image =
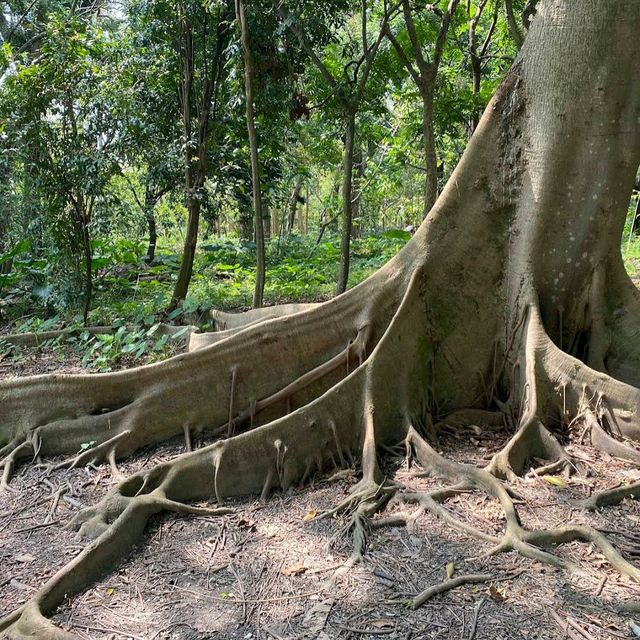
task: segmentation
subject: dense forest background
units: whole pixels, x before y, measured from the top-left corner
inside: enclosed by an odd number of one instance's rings
[[[324,299],[361,281],[392,256],[410,238],[452,172],[488,100],[516,56],[536,4],[530,1],[381,2],[260,0],[255,2],[216,0],[8,0],[0,14],[0,316],[4,334],[80,325],[120,326],[119,337],[84,334],[82,346],[93,354],[86,361],[109,369],[111,354],[126,351],[137,357],[163,352],[168,338],[153,336],[158,321],[204,323],[208,309]],[[624,249],[631,268],[640,251],[630,232],[637,205],[632,199]],[[3,344],[2,354],[16,353],[14,344]],[[264,292],[258,277],[265,268]]]

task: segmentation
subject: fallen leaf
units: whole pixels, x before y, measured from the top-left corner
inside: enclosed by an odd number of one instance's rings
[[[395,626],[394,622],[391,620],[385,619],[381,619],[379,620],[375,620],[371,622],[372,626],[377,628],[378,629],[387,629],[394,628]]]
[[[255,532],[257,531],[257,527],[255,523],[255,522],[242,518],[238,520],[237,525],[238,527],[247,529],[251,532]]]
[[[304,573],[309,568],[304,565],[304,562],[301,561],[287,567],[282,570],[282,574],[286,576],[295,576]]]
[[[446,574],[448,579],[452,578],[454,574],[455,570],[455,565],[453,562],[449,562],[446,566]]]
[[[111,587],[106,590],[107,595],[111,596],[115,591],[115,588]]]
[[[492,599],[496,602],[500,603],[504,603],[507,599],[506,591],[503,587],[499,589],[493,585],[489,586],[489,594]]]
[[[37,559],[33,556],[29,554],[22,554],[20,555],[15,557],[15,560],[19,562],[26,563],[36,560]]]
[[[310,509],[305,515],[303,518],[303,521],[309,521],[315,519],[317,515],[317,511],[314,509]]]
[[[543,478],[550,485],[563,488],[567,486],[565,480],[557,476],[549,475],[544,475]]]

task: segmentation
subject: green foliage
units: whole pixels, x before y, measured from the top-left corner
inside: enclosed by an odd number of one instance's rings
[[[78,325],[81,321],[81,284],[93,286],[88,324],[118,324],[112,336],[83,334],[61,347],[78,349],[86,365],[103,370],[129,358],[141,361],[164,354],[172,343],[149,332],[160,321],[204,322],[201,312],[212,307],[236,309],[249,307],[255,279],[255,246],[252,242],[251,187],[241,58],[232,0],[128,0],[118,12],[103,3],[72,3],[67,0],[7,0],[0,26],[0,247],[0,312],[6,332]],[[370,48],[380,28],[384,2],[257,0],[246,5],[250,37],[257,73],[255,102],[264,204],[272,236],[267,247],[266,303],[318,300],[332,296],[338,271],[344,110],[363,74],[362,10]],[[403,228],[421,223],[423,190],[422,100],[412,78],[390,42],[383,40],[362,93],[357,116],[355,191],[357,202],[349,286],[357,284],[395,254],[411,236]],[[516,53],[501,11],[492,27],[494,3],[487,3],[478,26],[478,41],[493,33],[482,64],[481,91],[473,90],[469,52],[469,27],[479,3],[460,3],[445,43],[435,88],[434,111],[440,187],[448,179],[468,139],[473,114],[486,104]],[[206,176],[195,194],[203,212],[190,292],[182,306],[167,317],[166,312],[178,271],[187,220],[185,170],[196,165],[197,119],[211,59],[219,43],[223,48],[205,134]],[[438,5],[412,5],[425,58],[432,59],[439,26]],[[192,37],[194,71],[189,90],[192,120],[189,134],[184,121],[185,33]],[[298,28],[334,78],[333,87],[316,67],[294,27]],[[410,39],[399,10],[389,26],[408,52]],[[150,230],[154,225],[158,234],[155,260],[145,263]],[[287,217],[295,211],[293,233],[287,232]],[[221,23],[228,37],[219,38]]]
[[[165,334],[159,337],[155,335],[158,328],[157,324],[149,328],[131,329],[124,325],[119,326],[113,334],[105,334],[91,335],[87,332],[82,332],[78,338],[70,338],[71,342],[76,342],[76,346],[79,352],[83,353],[82,363],[85,367],[102,371],[108,371],[125,357],[130,356],[133,361],[144,359],[147,363],[165,357],[169,349],[169,341],[178,338],[177,334],[171,338]]]

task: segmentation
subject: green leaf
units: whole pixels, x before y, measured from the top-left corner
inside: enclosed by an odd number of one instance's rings
[[[398,229],[386,230],[382,235],[386,238],[398,240],[402,240],[406,242],[411,239],[411,234],[404,230]]]
[[[446,566],[446,575],[448,579],[452,578],[455,572],[455,565],[453,562],[449,562]]]
[[[551,475],[544,475],[543,478],[547,483],[553,486],[562,488],[567,487],[566,481],[560,477]]]

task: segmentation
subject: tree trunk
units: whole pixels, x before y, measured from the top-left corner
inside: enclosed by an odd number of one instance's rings
[[[93,286],[93,271],[91,241],[89,228],[90,220],[90,216],[86,201],[82,195],[72,198],[72,204],[80,237],[84,275],[83,316],[83,324],[87,326],[89,312],[92,300]]]
[[[363,479],[337,508],[351,515],[355,561],[363,555],[367,521],[399,488],[383,479],[376,454],[386,447],[403,445],[428,473],[446,480],[447,486],[427,493],[397,493],[399,502],[415,500],[467,534],[490,541],[494,552],[513,551],[571,572],[578,570],[573,562],[542,548],[577,540],[592,544],[618,572],[640,582],[640,570],[623,557],[600,532],[586,525],[527,530],[505,485],[539,459],[550,461],[539,473],[555,473],[576,464],[548,426],[566,434],[573,428],[596,449],[640,464],[640,452],[628,443],[640,440],[640,294],[624,271],[619,247],[640,155],[640,76],[629,72],[637,62],[634,42],[640,30],[640,4],[635,0],[610,0],[604,12],[599,1],[543,0],[519,57],[489,105],[458,167],[416,235],[388,264],[362,284],[334,300],[305,309],[273,309],[239,318],[235,327],[207,336],[208,347],[155,365],[102,376],[42,376],[0,382],[0,443],[7,482],[15,463],[39,456],[74,455],[89,440],[97,444],[69,461],[75,465],[112,459],[183,432],[211,430],[225,439],[138,472],[115,486],[98,505],[81,511],[72,524],[96,540],[39,589],[26,605],[0,622],[0,628],[21,637],[68,638],[42,615],[85,587],[121,559],[141,536],[149,516],[162,510],[202,512],[184,501],[270,493],[358,456]],[[428,443],[442,426],[485,428],[504,423],[513,425],[512,434],[486,468],[449,461]],[[504,512],[505,529],[494,537],[474,529],[438,504],[457,492],[455,486],[491,495]],[[580,504],[588,510],[638,495],[638,483],[591,495]]]
[[[145,262],[148,264],[152,264],[155,258],[155,254],[157,242],[157,232],[155,214],[155,208],[158,198],[154,196],[148,185],[145,189],[144,210],[145,219],[147,223],[148,231],[148,246],[145,258]]]
[[[437,200],[438,194],[438,177],[437,156],[434,125],[433,83],[429,80],[426,80],[421,88],[421,94],[423,105],[423,116],[422,121],[423,141],[425,152],[425,176],[423,218],[425,218]]]
[[[83,251],[85,267],[85,281],[84,294],[83,317],[83,323],[86,327],[88,323],[88,316],[90,309],[92,300],[93,284],[92,255],[88,230],[85,226],[83,230]]]
[[[352,185],[351,189],[352,197],[352,221],[351,238],[355,239],[360,237],[362,233],[362,187],[364,182],[365,164],[365,157],[361,145],[355,145],[354,150],[354,158],[353,162],[354,172],[352,175]]]
[[[286,229],[287,235],[291,234],[293,230],[296,218],[297,209],[303,184],[303,177],[299,175],[296,179],[295,185],[290,199],[287,220],[287,227]]]
[[[197,196],[195,187],[190,187],[187,199],[187,203],[188,218],[182,257],[178,275],[173,291],[171,308],[176,308],[186,297],[191,279],[197,244],[200,216],[201,203],[199,197]]]
[[[480,93],[480,84],[482,80],[482,63],[475,50],[470,51],[471,65],[471,86],[474,98]],[[471,114],[471,123],[470,132],[473,133],[476,129],[480,120],[480,108],[474,105]]]
[[[513,10],[512,0],[505,0],[505,11],[509,32],[517,48],[521,49],[524,39]]]
[[[272,228],[272,219],[273,215],[270,207],[266,207],[266,212],[263,217],[262,224],[263,222],[263,237],[265,242],[269,240],[271,236]]]
[[[355,109],[347,109],[345,116],[345,138],[343,154],[343,175],[342,190],[343,212],[343,224],[341,240],[341,250],[340,267],[337,285],[336,294],[338,295],[346,291],[348,281],[350,261],[350,244],[352,228],[353,195],[352,184],[354,153],[355,129]]]
[[[640,191],[636,198],[636,202],[632,222],[632,230],[635,235],[640,235]]]
[[[246,112],[246,117],[251,158],[251,165],[253,196],[254,222],[254,228],[256,248],[256,279],[253,300],[253,307],[258,308],[262,307],[265,278],[265,258],[264,225],[261,193],[260,174],[257,137],[255,127],[253,83],[254,73],[249,36],[243,0],[236,0],[236,11],[240,25],[244,64],[244,77]]]
[[[176,308],[186,297],[191,279],[198,235],[200,208],[200,203],[195,182],[195,171],[193,166],[194,146],[192,140],[192,91],[194,71],[193,27],[185,13],[185,7],[180,4],[181,62],[182,67],[181,90],[181,104],[183,125],[184,147],[184,183],[188,218],[182,258],[169,309],[170,311]]]
[[[208,159],[207,149],[209,124],[212,108],[215,108],[218,84],[220,80],[223,53],[228,37],[228,17],[218,9],[214,54],[209,58],[205,44],[203,48],[201,68],[196,75],[194,47],[194,29],[183,3],[179,3],[181,38],[181,58],[182,70],[181,93],[181,105],[183,122],[185,189],[188,220],[182,259],[169,310],[176,308],[186,297],[191,279],[197,243],[202,199],[207,171]],[[194,81],[196,77],[201,81],[199,100],[194,104],[192,93]],[[203,33],[207,34],[207,17],[202,25]],[[194,128],[192,126],[192,110],[197,116]],[[196,134],[195,143],[191,137]]]

